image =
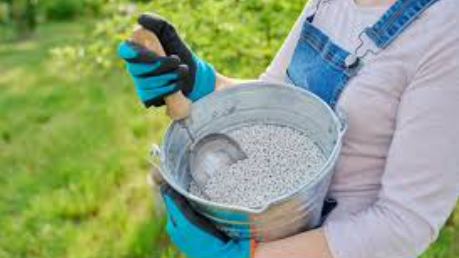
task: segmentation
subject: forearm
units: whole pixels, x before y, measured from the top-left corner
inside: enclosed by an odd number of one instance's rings
[[[253,80],[239,79],[227,77],[219,73],[216,73],[215,88],[216,91],[222,90],[230,86],[242,83],[244,83],[252,81]]]
[[[328,246],[327,241],[321,229],[317,229],[284,239],[272,242],[261,244],[259,244],[255,252],[255,258],[277,258],[281,257],[300,258],[333,258]]]

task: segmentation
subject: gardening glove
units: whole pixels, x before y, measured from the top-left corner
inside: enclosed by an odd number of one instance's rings
[[[168,185],[163,183],[161,186],[161,191],[167,212],[167,231],[173,243],[184,253],[191,258],[248,258],[253,257],[253,253],[255,244],[254,240],[243,240],[239,241],[229,238],[227,235],[215,228],[215,226],[205,218],[196,213],[184,197],[180,195]]]
[[[153,14],[143,14],[138,19],[138,23],[144,28],[154,33],[158,38],[167,56],[175,55],[179,57],[182,63],[188,66],[188,76],[184,77],[181,90],[190,100],[195,101],[209,94],[214,91],[216,76],[214,68],[208,63],[204,61],[194,54],[183,41],[172,24],[160,16]]]
[[[163,57],[155,54],[139,44],[129,41],[123,41],[118,48],[118,55],[126,61],[126,68],[132,77],[136,87],[137,95],[146,107],[155,106],[160,106],[164,105],[164,97],[168,95],[176,92],[185,88],[185,83],[184,78],[188,76],[188,69],[186,65],[181,65],[181,61],[179,57],[175,56]]]

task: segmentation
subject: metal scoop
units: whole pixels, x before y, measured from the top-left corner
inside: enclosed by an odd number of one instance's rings
[[[191,112],[191,102],[184,95],[179,91],[165,98],[167,109],[167,113],[170,118],[177,121],[181,121],[193,143],[190,149],[189,161],[190,172],[199,187],[203,188],[211,176],[217,171],[225,168],[247,157],[244,151],[240,148],[239,144],[230,137],[224,134],[216,133],[207,135],[195,142],[192,135],[183,119],[189,116]],[[166,55],[158,38],[154,33],[141,27],[135,29],[131,39],[134,42],[143,46],[159,55]]]
[[[218,171],[226,168],[239,161],[247,158],[247,156],[236,141],[227,135],[218,133],[210,134],[197,141],[191,148],[188,161],[191,175],[198,185],[202,188],[206,185],[209,179]]]

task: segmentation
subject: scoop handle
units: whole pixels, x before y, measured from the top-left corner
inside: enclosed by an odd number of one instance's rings
[[[165,100],[167,108],[166,114],[173,120],[181,120],[188,117],[191,111],[191,101],[185,97],[181,91],[178,91],[165,97]],[[139,26],[134,29],[131,39],[134,42],[143,46],[152,51],[158,55],[163,56],[167,56],[159,40],[156,35],[152,32],[140,26]]]

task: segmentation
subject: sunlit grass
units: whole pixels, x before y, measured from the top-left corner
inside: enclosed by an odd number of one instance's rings
[[[51,69],[53,62],[48,52],[50,48],[80,37],[77,24],[49,26],[40,31],[35,41],[0,45],[0,126],[0,257],[10,258],[21,257],[157,257],[170,252],[164,232],[163,219],[154,215],[151,191],[145,180],[148,170],[146,159],[150,143],[159,139],[163,129],[168,122],[161,112],[147,111],[135,100],[129,79],[116,73],[112,76],[91,76],[67,78],[66,74],[71,75],[72,71],[60,71],[58,75]]]

